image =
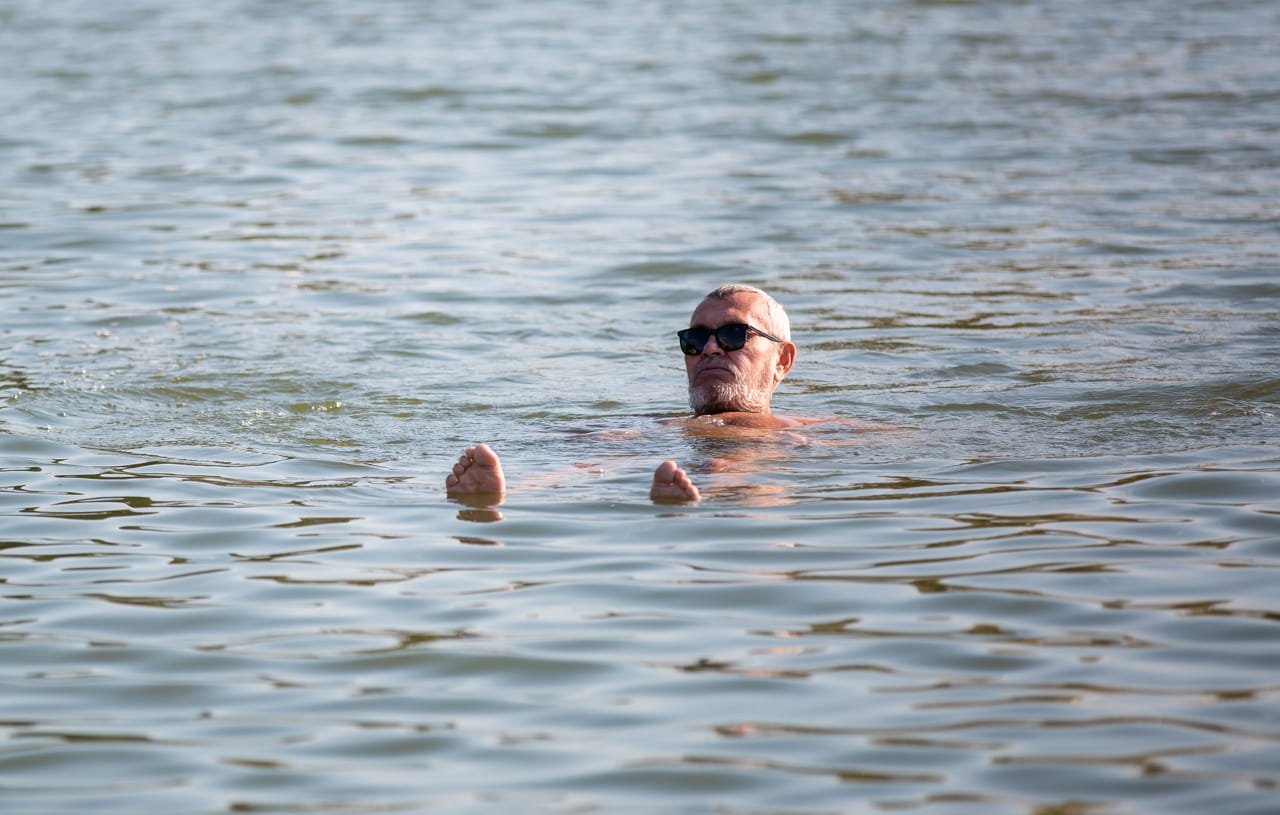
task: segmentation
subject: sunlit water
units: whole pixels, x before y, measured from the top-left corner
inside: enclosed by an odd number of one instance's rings
[[[321,812],[1274,814],[1280,807],[1280,36],[1280,5],[1244,0],[707,3],[214,0],[198,3],[0,1],[0,811],[10,815]],[[684,411],[683,368],[673,337],[702,293],[728,280],[765,286],[790,308],[801,358],[774,401],[780,412],[842,415],[902,429],[879,434],[818,427],[801,438],[712,438],[660,422]],[[502,452],[514,489],[497,512],[446,502],[441,479],[463,446],[483,439]],[[648,475],[666,457],[688,466],[708,497],[696,506],[652,506]]]

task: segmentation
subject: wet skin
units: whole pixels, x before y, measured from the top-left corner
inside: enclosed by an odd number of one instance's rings
[[[491,495],[497,499],[494,503],[498,503],[505,492],[505,476],[499,459],[487,444],[478,444],[466,449],[446,479],[446,492],[450,497]]]

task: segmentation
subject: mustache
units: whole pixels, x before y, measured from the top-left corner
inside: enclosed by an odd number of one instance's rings
[[[695,367],[694,372],[697,373],[704,370],[713,369],[734,371],[733,366],[721,359],[715,357],[711,357],[700,362]]]

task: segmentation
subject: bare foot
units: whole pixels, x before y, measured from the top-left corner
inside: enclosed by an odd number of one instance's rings
[[[700,493],[694,484],[689,480],[686,471],[677,466],[675,461],[669,460],[664,462],[655,470],[650,496],[654,502],[691,502],[700,500]]]
[[[467,449],[454,466],[451,474],[446,477],[445,486],[449,497],[467,499],[469,504],[479,498],[489,505],[501,503],[505,490],[505,478],[499,458],[493,450],[484,444],[478,444]]]

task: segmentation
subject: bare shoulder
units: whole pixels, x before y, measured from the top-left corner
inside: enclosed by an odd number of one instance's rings
[[[889,426],[875,422],[837,416],[821,415],[816,416],[801,415],[736,413],[725,413],[712,416],[694,417],[690,422],[705,420],[728,426],[745,427],[756,429],[790,429],[820,425],[835,428],[858,430],[875,430],[894,429]]]
[[[902,430],[903,428],[879,422],[838,416],[794,416],[789,418],[795,420],[802,426],[821,425],[833,428],[870,432],[879,431]]]
[[[710,415],[662,418],[658,420],[659,427],[679,427],[700,436],[766,436],[779,431],[796,431],[804,428],[831,433],[868,433],[901,431],[905,428],[879,422],[828,415],[803,415],[763,414],[740,412],[728,412]],[[601,431],[592,435],[608,439],[641,438],[643,433],[634,429],[613,431]]]
[[[727,412],[669,420],[663,423],[670,425],[682,425],[694,430],[712,428],[734,428],[765,431],[792,430],[808,427],[861,432],[895,430],[899,428],[877,422],[834,416],[807,416],[737,412]]]

